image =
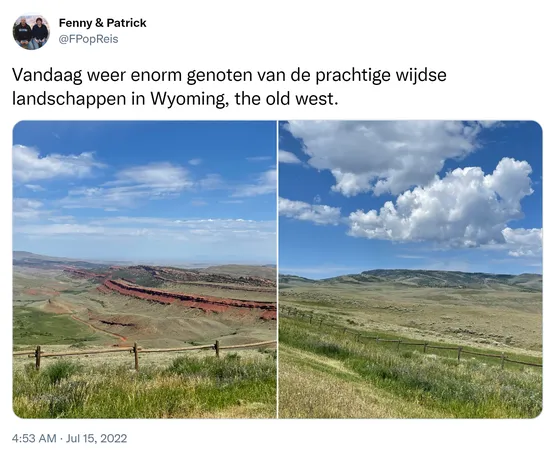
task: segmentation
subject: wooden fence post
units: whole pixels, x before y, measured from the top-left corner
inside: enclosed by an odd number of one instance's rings
[[[503,351],[501,358],[501,368],[504,369],[505,359],[505,354]]]
[[[321,328],[323,320],[324,319],[320,319],[319,326],[319,328]]]
[[[423,347],[423,353],[426,353],[427,351],[427,349],[428,343],[425,343]]]
[[[313,315],[311,315],[309,321],[310,325],[311,323],[312,325]]]
[[[460,345],[458,349],[458,354],[457,358],[458,362],[460,362],[462,350],[462,348]]]
[[[400,338],[397,343],[397,350],[399,350],[401,342]]]
[[[380,343],[379,342],[379,338],[377,335],[376,340],[376,344]]]
[[[346,330],[346,326],[343,330],[343,335],[345,335],[347,328]]]
[[[358,343],[360,335],[360,333],[356,335],[355,342],[357,342]]]
[[[41,345],[37,346],[35,353],[36,361],[35,365],[36,369],[37,370],[41,369],[40,368],[41,360]]]
[[[220,344],[219,340],[216,340],[215,343],[215,347],[216,357],[219,358],[220,356]]]
[[[135,370],[138,371],[139,371],[139,362],[138,351],[139,353],[138,347],[136,342],[134,342],[133,348],[134,358]]]

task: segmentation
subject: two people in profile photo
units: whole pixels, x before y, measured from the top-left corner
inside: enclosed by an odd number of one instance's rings
[[[49,36],[48,24],[40,17],[30,16],[22,16],[14,25],[13,35],[15,40],[18,45],[25,49],[32,50],[38,49],[45,45]]]

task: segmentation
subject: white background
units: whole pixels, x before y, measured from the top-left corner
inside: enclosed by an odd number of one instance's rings
[[[349,420],[269,420],[263,421],[241,420],[204,421],[192,420],[19,420],[11,410],[11,144],[12,127],[20,120],[37,119],[485,119],[535,120],[543,126],[545,153],[554,147],[553,80],[550,1],[399,1],[378,2],[282,0],[278,2],[246,1],[147,2],[111,1],[80,2],[57,0],[53,1],[2,2],[0,28],[2,118],[0,140],[5,154],[0,155],[2,228],[0,289],[2,296],[0,346],[0,385],[1,445],[6,457],[121,457],[140,458],[168,454],[184,457],[223,457],[227,458],[307,456],[337,457],[353,455],[420,458],[515,457],[548,457],[547,447],[553,442],[547,426],[554,421],[553,374],[554,344],[549,229],[545,241],[544,378],[544,412],[535,420]],[[211,107],[167,108],[107,107],[99,111],[61,107],[12,107],[12,92],[66,91],[61,84],[15,83],[11,67],[29,69],[167,69],[240,69],[244,70],[347,69],[353,67],[400,70],[413,66],[447,71],[447,82],[436,84],[338,84],[317,89],[310,85],[236,83],[198,88],[176,83],[166,88],[172,93],[187,93],[195,90],[231,94],[239,90],[265,95],[281,89],[296,92],[335,92],[339,105],[331,107],[231,107],[221,111]],[[58,28],[58,18],[95,21],[96,17],[145,18],[148,28],[103,30],[119,36],[119,45],[86,46],[59,45],[58,35],[72,30]],[[128,445],[23,445],[10,441],[15,433],[104,433],[128,433]],[[11,29],[18,15],[38,13],[48,20],[52,33],[49,43],[39,51],[20,50],[12,40]],[[149,85],[131,87],[130,83],[84,85],[67,87],[75,93],[123,93],[148,91]],[[544,154],[545,196],[550,197],[552,158]],[[548,229],[552,212],[545,210],[544,225]],[[160,84],[151,89],[165,89]]]

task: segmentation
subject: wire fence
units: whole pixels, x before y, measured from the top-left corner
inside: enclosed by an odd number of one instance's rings
[[[501,359],[501,368],[504,368],[506,362],[522,365],[543,368],[542,363],[526,362],[509,358],[504,353],[500,354],[485,353],[472,351],[466,349],[462,346],[440,346],[431,344],[427,342],[422,342],[404,341],[400,339],[385,339],[378,336],[369,336],[357,331],[353,331],[346,327],[324,321],[324,318],[316,316],[312,313],[308,313],[292,307],[280,306],[280,313],[285,315],[303,320],[306,318],[307,322],[320,328],[326,326],[341,330],[343,334],[351,334],[355,336],[355,341],[368,340],[374,341],[377,343],[396,343],[396,347],[399,351],[400,346],[409,346],[422,347],[425,354],[430,349],[453,351],[457,351],[457,359],[459,363],[463,354],[497,359]]]
[[[42,351],[41,346],[37,346],[35,350],[19,351],[13,352],[13,357],[24,356],[35,359],[35,367],[38,371],[41,366],[41,360],[44,358],[53,357],[87,355],[112,353],[123,352],[128,352],[134,356],[134,366],[136,371],[139,371],[139,354],[150,353],[177,352],[199,350],[205,350],[210,349],[215,351],[215,354],[219,359],[221,350],[235,349],[258,348],[277,344],[277,340],[259,342],[246,344],[221,346],[219,340],[216,340],[214,344],[174,348],[144,349],[135,342],[132,347],[120,347],[112,349],[94,349],[82,351],[73,351],[56,353],[54,352],[46,352]]]

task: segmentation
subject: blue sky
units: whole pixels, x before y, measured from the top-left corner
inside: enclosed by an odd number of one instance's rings
[[[279,242],[280,272],[315,278],[322,278],[380,268],[430,269],[501,273],[542,272],[542,128],[534,122],[471,122],[441,121],[435,122],[291,121],[279,123]]]
[[[162,261],[212,263],[276,263],[276,122],[49,122],[18,122],[13,131],[13,189],[14,249],[56,256],[123,261]]]

